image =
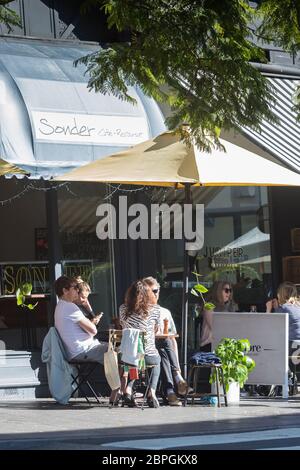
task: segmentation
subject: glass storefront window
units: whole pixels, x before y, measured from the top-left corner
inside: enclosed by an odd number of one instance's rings
[[[68,276],[80,276],[91,285],[91,293],[89,299],[95,312],[105,312],[101,322],[101,328],[108,328],[112,317],[116,314],[114,275],[113,240],[99,240],[96,235],[96,227],[98,220],[96,213],[97,206],[102,203],[106,195],[105,185],[74,183],[68,185],[69,191],[62,189],[58,191],[58,205],[60,236],[60,240],[62,249],[63,271]]]
[[[237,187],[233,188],[224,188],[217,197],[219,203],[213,200],[205,206],[205,239],[204,246],[197,256],[197,269],[203,276],[203,280],[209,288],[215,280],[228,280],[234,284],[234,296],[240,311],[249,311],[251,305],[256,304],[257,310],[264,311],[267,292],[271,286],[271,270],[270,237],[268,226],[264,226],[264,231],[262,231],[259,217],[261,212],[262,205],[266,206],[267,196],[267,188],[259,188]]]
[[[45,195],[44,191],[34,191],[31,186],[43,187],[43,182],[34,183],[26,178],[20,179],[13,178],[9,180],[2,177],[0,187],[0,219],[1,223],[0,240],[0,337],[2,348],[5,352],[16,351],[29,351],[41,348],[42,342],[48,327],[48,298],[49,288],[48,265],[47,261],[38,261],[38,244],[37,233],[38,227],[46,227]],[[32,310],[17,305],[15,293],[18,287],[26,282],[32,284],[33,288],[32,293],[37,294],[45,294],[45,297],[25,302],[33,304],[37,302],[37,306]]]
[[[34,182],[25,178],[20,180],[14,179],[2,179],[0,187],[0,201],[10,200],[10,202],[1,204],[0,209],[1,230],[0,239],[0,346],[7,351],[31,351],[41,349],[43,339],[51,323],[54,313],[50,309],[49,299],[52,288],[49,284],[48,235],[45,201],[46,195],[44,182]],[[115,313],[115,297],[112,242],[102,241],[96,237],[96,209],[105,195],[105,185],[73,184],[68,187],[62,186],[57,191],[63,271],[68,275],[79,275],[91,284],[92,291],[90,301],[95,311],[103,311],[105,314],[101,323],[104,328],[109,325],[111,318]],[[16,289],[24,283],[32,283],[32,294],[41,294],[44,298],[32,299],[31,303],[39,302],[34,310],[18,306],[16,302]],[[33,186],[39,190],[32,190]]]
[[[204,234],[204,246],[190,262],[191,268],[201,274],[201,282],[209,288],[218,280],[226,280],[232,283],[234,287],[234,297],[240,311],[249,311],[251,305],[256,305],[258,311],[264,311],[266,298],[272,284],[271,277],[271,266],[270,237],[268,219],[268,200],[267,187],[227,187],[225,188],[192,188],[193,203],[204,203],[205,207]],[[177,327],[181,329],[181,297],[183,264],[182,260],[183,246],[180,241],[158,241],[158,248],[160,264],[159,270],[164,281],[164,288],[162,292],[162,303],[176,313]],[[190,295],[190,322],[189,329],[190,339],[189,343],[194,344],[193,305],[197,299]],[[197,280],[191,275],[190,281]]]

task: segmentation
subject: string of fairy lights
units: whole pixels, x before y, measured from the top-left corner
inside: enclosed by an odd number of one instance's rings
[[[6,199],[0,200],[0,206],[2,207],[8,205],[21,198],[27,193],[31,191],[35,191],[46,192],[50,191],[64,189],[74,197],[81,197],[77,194],[71,189],[72,183],[68,182],[64,182],[57,184],[51,183],[51,180],[49,186],[39,186],[32,179],[22,190]],[[140,186],[133,189],[130,189],[121,184],[114,185],[109,183],[105,183],[106,187],[106,194],[103,198],[103,200],[111,200],[113,196],[117,193],[129,194],[141,192],[149,196],[152,201],[155,196],[159,191],[161,201],[164,201],[169,190],[168,188],[155,188],[151,186]]]
[[[59,189],[64,188],[74,196],[76,196],[76,194],[72,192],[72,191],[69,186],[69,183],[67,182],[60,183],[56,185],[52,185],[48,187],[44,187],[38,186],[31,181],[19,192],[8,198],[1,200],[0,201],[0,206],[4,207],[2,206],[8,205],[24,196],[24,195],[30,191],[39,191],[46,192],[51,190],[55,190],[57,191]]]

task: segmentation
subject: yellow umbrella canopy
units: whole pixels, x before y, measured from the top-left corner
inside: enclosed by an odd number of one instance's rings
[[[0,158],[0,176],[2,176],[6,174],[27,174],[27,172],[18,167],[13,164],[11,164],[4,160]]]
[[[225,146],[226,152],[214,149],[211,153],[201,151],[193,145],[189,146],[181,140],[179,134],[170,131],[121,152],[100,159],[59,176],[55,180],[72,181],[101,182],[161,186],[171,186],[184,187],[187,182],[192,185],[211,186],[232,186],[236,185],[257,186],[271,186],[275,185],[294,186],[300,186],[300,175],[273,161],[250,151],[231,142],[221,139],[221,143]]]

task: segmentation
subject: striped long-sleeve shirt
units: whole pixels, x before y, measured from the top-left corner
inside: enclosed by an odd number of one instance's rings
[[[160,321],[160,308],[156,305],[152,306],[147,317],[143,317],[134,312],[126,317],[127,309],[126,305],[121,305],[119,310],[120,322],[122,328],[135,328],[146,332],[145,339],[145,354],[151,356],[158,355],[158,352],[155,346],[155,333],[157,326],[159,329]]]

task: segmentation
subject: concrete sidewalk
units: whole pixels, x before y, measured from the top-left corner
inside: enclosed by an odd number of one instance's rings
[[[241,399],[240,405],[219,408],[196,404],[178,408],[166,406],[156,409],[144,409],[120,408],[109,409],[107,401],[100,405],[89,406],[83,399],[72,400],[68,406],[57,405],[52,399],[39,399],[29,402],[0,401],[0,449],[95,449],[117,440],[166,437],[206,434],[258,431],[291,428],[300,428],[300,395],[286,400],[279,398],[271,399],[263,398]]]

